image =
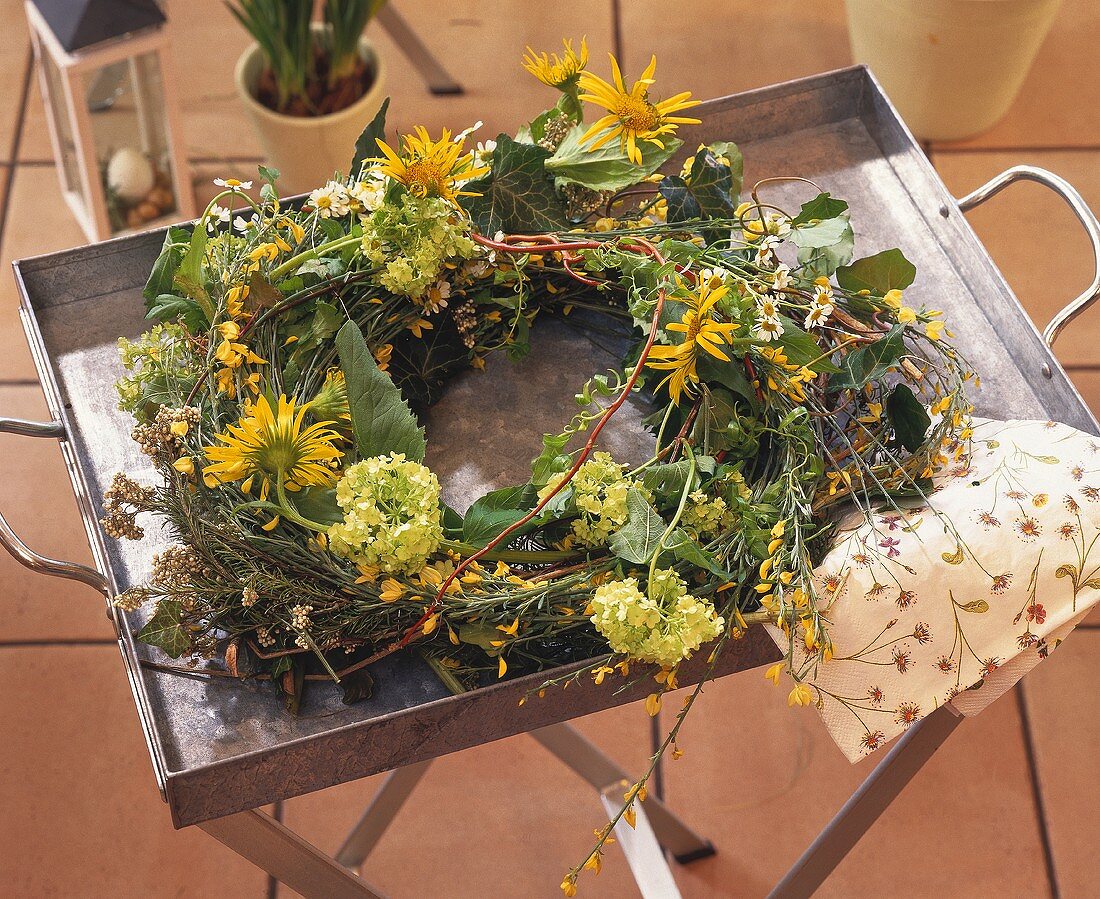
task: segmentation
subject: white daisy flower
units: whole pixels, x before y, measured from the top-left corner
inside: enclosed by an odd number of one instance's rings
[[[434,284],[421,296],[417,298],[416,302],[429,313],[437,313],[447,307],[451,292],[451,284],[443,278]]]
[[[385,187],[384,180],[373,178],[352,184],[347,190],[348,197],[358,205],[357,212],[372,212],[382,205]]]
[[[831,303],[815,303],[806,317],[804,325],[808,329],[812,329],[824,325],[829,317],[833,313],[835,306]]]
[[[490,139],[483,142],[479,141],[476,146],[476,154],[479,161],[483,161],[491,157],[497,146],[497,141]]]
[[[330,180],[326,185],[311,192],[308,198],[308,204],[313,207],[321,218],[340,217],[350,214],[349,195],[344,185],[339,182]]]
[[[254,212],[250,219],[246,220],[243,216],[237,215],[233,220],[233,229],[239,233],[243,233],[249,229],[258,226],[258,217]]]
[[[763,319],[778,319],[779,313],[778,305],[776,299],[770,295],[766,295],[757,299],[757,304],[758,316]]]
[[[213,182],[215,186],[241,191],[245,191],[251,189],[253,185],[253,181],[243,181],[233,178],[226,179],[216,178]]]
[[[818,284],[815,289],[814,295],[812,300],[815,305],[821,306],[833,304],[833,293],[831,287],[827,285]]]
[[[216,231],[219,224],[229,224],[231,213],[229,209],[218,204],[214,204],[210,209],[206,217],[206,226],[208,231],[212,233]]]
[[[790,267],[783,263],[779,263],[774,271],[772,286],[774,290],[780,290],[789,287],[791,283],[790,274]]]
[[[456,143],[462,143],[466,138],[480,129],[484,125],[483,121],[479,120],[471,126],[456,134],[453,140]]]
[[[758,321],[755,334],[759,338],[768,342],[778,339],[784,332],[784,328],[781,322],[776,318],[762,318]]]

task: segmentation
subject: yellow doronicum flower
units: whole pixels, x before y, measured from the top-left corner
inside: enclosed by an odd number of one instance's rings
[[[603,108],[608,112],[595,122],[581,138],[582,145],[591,142],[590,149],[596,150],[617,137],[630,161],[637,165],[642,164],[642,154],[638,143],[645,142],[664,148],[663,138],[674,133],[680,124],[699,124],[701,120],[673,115],[676,113],[699,104],[700,100],[692,100],[690,92],[682,92],[657,103],[650,101],[649,86],[653,84],[656,60],[654,55],[649,65],[631,88],[627,89],[618,63],[613,54],[609,54],[613,76],[613,84],[587,71],[582,71],[579,76],[581,99]]]
[[[723,323],[714,318],[714,307],[729,291],[725,285],[714,287],[708,282],[700,284],[694,292],[682,300],[688,307],[680,322],[668,324],[667,330],[685,335],[683,341],[677,345],[653,345],[649,355],[648,367],[671,372],[657,386],[668,384],[669,392],[674,403],[678,403],[682,394],[692,394],[693,384],[698,382],[697,363],[704,353],[727,363],[731,359],[720,347],[731,342],[733,332],[740,327],[737,323]]]
[[[477,177],[487,172],[489,167],[476,167],[474,152],[463,154],[465,139],[453,140],[449,129],[443,129],[441,139],[433,142],[424,126],[416,126],[414,134],[404,136],[403,154],[400,155],[381,139],[375,140],[383,155],[378,171],[400,183],[413,195],[419,197],[439,197],[455,205],[459,196],[477,196],[478,194],[457,189],[461,183]]]
[[[296,406],[295,398],[279,397],[276,410],[272,409],[266,396],[260,395],[249,412],[214,438],[221,444],[204,447],[210,464],[203,468],[203,476],[222,483],[244,481],[243,491],[250,492],[254,478],[260,478],[260,499],[266,499],[272,483],[295,490],[310,486],[328,486],[335,480],[331,465],[343,454],[334,445],[342,438],[322,421],[303,428],[306,406]]]
[[[564,53],[559,57],[558,53],[549,54],[545,52],[538,54],[528,45],[523,60],[523,67],[543,84],[563,90],[574,86],[588,62],[588,50],[585,38],[581,38],[579,51],[574,51],[571,39],[563,39]]]

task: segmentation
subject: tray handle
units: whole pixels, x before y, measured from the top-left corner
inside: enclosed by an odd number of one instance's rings
[[[1100,222],[1076,189],[1065,179],[1043,168],[1027,165],[1019,165],[1008,169],[957,201],[960,210],[964,212],[974,208],[989,199],[1014,182],[1024,180],[1036,182],[1055,192],[1066,202],[1083,225],[1092,247],[1095,261],[1095,272],[1092,282],[1086,290],[1060,310],[1049,322],[1042,333],[1046,346],[1051,347],[1065,327],[1100,298]],[[1050,378],[1049,369],[1044,364],[1044,374]]]
[[[29,548],[12,529],[4,516],[0,512],[0,543],[18,561],[32,570],[49,575],[76,580],[93,587],[105,596],[109,598],[109,588],[107,580],[99,571],[82,564],[51,559],[40,554]],[[59,421],[39,422],[0,417],[0,432],[30,437],[61,439],[65,437],[65,426]]]

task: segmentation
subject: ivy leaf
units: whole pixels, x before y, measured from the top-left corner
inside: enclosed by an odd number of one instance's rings
[[[886,412],[894,432],[894,442],[900,445],[910,452],[916,452],[922,444],[931,422],[930,418],[926,410],[908,386],[904,384],[897,384],[886,400]]]
[[[843,288],[856,293],[865,289],[876,295],[883,295],[893,289],[903,290],[912,284],[916,276],[916,268],[899,249],[890,249],[839,267],[836,272],[837,283]]]
[[[546,434],[543,438],[543,451],[532,463],[532,474],[531,483],[537,487],[545,486],[554,475],[568,470],[572,462],[571,457],[563,451],[570,440],[570,435],[554,435]]]
[[[519,143],[503,133],[498,136],[490,171],[483,176],[467,183],[466,189],[480,195],[462,198],[462,204],[482,233],[492,234],[499,230],[514,232],[549,231],[565,227],[567,219],[563,205],[546,173],[545,165],[550,155],[548,150],[537,145]]]
[[[778,340],[790,362],[794,364],[809,366],[817,373],[837,373],[839,369],[828,357],[817,342],[811,335],[784,316],[781,320],[785,331]]]
[[[163,598],[158,601],[154,614],[137,635],[137,639],[147,644],[159,647],[171,658],[178,658],[190,649],[191,641],[181,624],[182,604],[180,600]]]
[[[735,192],[733,169],[730,164],[722,163],[711,147],[703,147],[694,156],[686,176],[670,175],[663,178],[658,189],[668,204],[668,220],[674,222],[692,219],[719,218],[732,218],[735,211],[734,201],[740,189],[739,177]],[[738,150],[736,159],[742,159]]]
[[[792,221],[792,227],[796,228],[817,221],[823,221],[837,218],[849,208],[847,203],[843,200],[831,197],[830,193],[824,192],[802,205],[800,212]]]
[[[504,488],[490,492],[473,503],[467,512],[463,522],[462,535],[463,541],[479,547],[486,545],[489,541],[498,536],[503,530],[522,518],[532,509],[535,493],[529,484]]]
[[[610,546],[615,555],[629,562],[637,564],[645,564],[650,560],[666,527],[665,522],[648,501],[643,493],[635,488],[629,488],[627,494],[628,518],[626,524],[610,538]]]
[[[885,336],[874,342],[847,354],[843,360],[843,370],[832,379],[829,385],[835,389],[847,389],[860,388],[871,382],[881,379],[887,372],[889,368],[897,363],[905,351],[903,336],[904,326],[896,325]]]
[[[154,304],[158,296],[173,294],[174,279],[180,263],[190,244],[191,237],[186,229],[174,226],[167,230],[160,254],[158,255],[142,293],[147,305]]]
[[[372,120],[366,127],[355,142],[354,153],[349,173],[353,176],[358,176],[362,166],[367,160],[376,158],[381,154],[376,140],[384,137],[386,119],[390,98],[386,97]]]
[[[592,140],[582,145],[579,140],[586,132],[585,125],[578,125],[567,133],[554,154],[545,163],[545,170],[555,177],[557,186],[569,183],[575,183],[597,191],[621,189],[636,184],[653,173],[670,158],[682,145],[682,140],[664,137],[664,149],[646,141],[638,144],[642,157],[641,166],[630,161],[618,140],[613,140],[598,149],[591,149]]]
[[[648,468],[644,471],[642,478],[643,485],[655,495],[663,497],[678,496],[683,493],[689,476],[692,472],[691,460],[683,459],[674,463],[659,464]]]
[[[849,263],[853,256],[855,241],[854,233],[846,214],[838,218],[824,221],[812,226],[792,229],[790,238],[799,248],[797,255],[798,262],[805,267],[806,273],[817,276],[830,275],[840,267]]]
[[[336,344],[347,387],[350,412],[358,449],[363,459],[390,453],[404,453],[407,458],[417,461],[423,461],[425,450],[425,439],[415,417],[403,399],[399,390],[385,373],[379,369],[364,340],[361,330],[354,322],[348,321],[337,334]]]

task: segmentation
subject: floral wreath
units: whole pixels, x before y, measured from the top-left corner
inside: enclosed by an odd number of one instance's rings
[[[119,473],[106,496],[103,526],[112,537],[142,538],[136,514],[151,511],[166,520],[177,544],[155,557],[151,579],[115,599],[125,612],[156,601],[139,637],[171,656],[224,657],[226,674],[278,683],[294,711],[307,679],[336,679],[349,701],[369,695],[368,664],[415,644],[451,688],[462,691],[494,678],[585,662],[560,680],[656,677],[647,708],[655,716],[682,660],[712,642],[708,675],[723,648],[753,623],[770,622],[788,634],[790,651],[768,676],[791,675],[790,705],[814,701],[805,679],[830,658],[829,609],[840,587],[814,579],[838,508],[894,506],[925,491],[937,462],[965,451],[970,408],[963,389],[973,373],[951,344],[938,312],[905,304],[916,270],[897,249],[853,261],[854,238],[846,202],[819,191],[795,212],[760,200],[760,183],[742,200],[742,157],[734,143],[710,143],[688,155],[677,175],[658,172],[683,146],[676,133],[695,101],[687,92],[653,101],[655,59],[629,88],[613,56],[610,83],[589,71],[587,46],[565,42],[563,55],[528,52],[524,68],[560,93],[559,101],[519,131],[466,149],[471,130],[434,139],[421,127],[393,147],[383,139],[388,100],[358,142],[349,178],[330,181],[299,206],[279,200],[274,171],[261,166],[260,202],[249,199],[250,182],[218,180],[222,190],[193,228],[170,228],[144,293],[152,330],[121,347],[120,407],[137,419],[133,434],[164,480],[148,488]],[[424,465],[425,439],[413,411],[434,402],[450,378],[501,350],[522,359],[537,316],[606,316],[632,337],[620,370],[593,376],[577,393],[579,408],[560,433],[546,436],[527,483],[492,491],[460,514],[442,503],[438,478]],[[599,433],[632,393],[651,402],[652,457],[632,468],[596,449]],[[561,884],[571,896],[581,867],[596,869],[612,827],[643,795],[652,767],[630,790],[587,858]],[[661,748],[673,746],[695,689]],[[602,114],[586,125],[586,106]]]

